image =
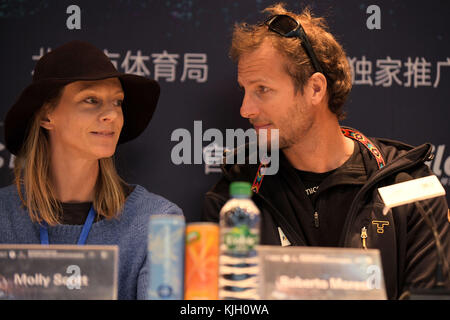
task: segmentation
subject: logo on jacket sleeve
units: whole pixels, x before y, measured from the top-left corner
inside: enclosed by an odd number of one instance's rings
[[[389,221],[383,221],[376,220],[372,221],[372,224],[376,225],[377,229],[377,233],[382,234],[384,233],[384,227],[389,225]]]

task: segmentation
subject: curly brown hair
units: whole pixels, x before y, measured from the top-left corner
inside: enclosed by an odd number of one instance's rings
[[[345,118],[343,107],[347,97],[351,90],[352,86],[351,73],[347,58],[344,50],[329,31],[325,19],[321,17],[314,17],[310,9],[306,7],[300,15],[287,11],[283,3],[279,3],[262,10],[271,16],[282,14],[288,15],[300,22],[326,75],[327,79],[328,107],[341,120]],[[270,38],[276,49],[287,58],[286,70],[293,80],[296,91],[300,90],[303,94],[304,86],[309,78],[315,71],[308,56],[302,47],[300,38],[286,38],[268,30],[267,26],[263,24],[250,25],[246,23],[236,23],[233,32],[232,43],[229,54],[232,60],[237,63],[242,55],[258,49],[265,39]]]

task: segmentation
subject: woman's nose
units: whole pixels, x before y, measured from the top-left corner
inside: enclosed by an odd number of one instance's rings
[[[104,121],[113,121],[121,116],[122,116],[122,109],[119,107],[113,104],[112,104],[103,110],[103,111],[101,115],[101,120]]]

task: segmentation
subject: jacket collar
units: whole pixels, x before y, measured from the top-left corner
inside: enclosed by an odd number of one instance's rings
[[[372,178],[380,178],[427,161],[432,160],[431,145],[426,143],[416,147],[395,140],[380,138],[366,138],[363,134],[352,128],[348,127],[342,127],[342,129],[361,134],[365,141],[371,144],[368,146],[359,139],[353,139],[358,142],[363,157],[363,161],[368,180],[372,180]],[[263,167],[262,163],[254,164],[228,164],[227,159],[245,150],[246,154],[246,163],[252,156],[247,154],[249,150],[248,144],[245,145],[237,148],[226,155],[225,164],[222,165],[222,171],[226,179],[230,181],[245,180],[253,184],[258,183],[260,188],[262,186],[264,177],[260,174],[261,167]],[[384,165],[380,168],[380,164],[374,154],[370,149],[371,146],[378,152],[384,161]],[[283,160],[284,156],[280,154],[280,166],[290,166],[286,159]],[[259,188],[253,192],[259,191]]]

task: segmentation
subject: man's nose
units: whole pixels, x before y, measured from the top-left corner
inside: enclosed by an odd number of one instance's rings
[[[240,113],[243,118],[251,119],[256,117],[259,113],[259,110],[257,106],[247,94],[246,94],[243,99],[242,104],[240,109]]]

